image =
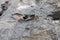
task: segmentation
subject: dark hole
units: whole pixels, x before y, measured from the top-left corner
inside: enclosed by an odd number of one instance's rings
[[[6,8],[4,7],[6,6],[2,6],[2,9]]]
[[[59,18],[54,18],[51,20],[60,20]]]
[[[29,18],[28,17],[28,15],[26,15],[22,18],[25,19]]]
[[[27,30],[29,30],[29,28],[24,28]]]
[[[52,20],[60,20],[60,11],[54,11],[56,12],[52,12],[52,14],[49,14],[48,17],[52,17]]]

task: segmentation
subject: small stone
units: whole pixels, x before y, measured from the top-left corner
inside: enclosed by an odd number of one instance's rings
[[[14,14],[12,14],[12,18],[15,18],[13,19],[18,20],[22,18],[22,14],[16,13]]]

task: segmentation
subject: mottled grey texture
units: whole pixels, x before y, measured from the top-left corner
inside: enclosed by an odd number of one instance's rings
[[[37,1],[37,3],[34,0],[27,0],[27,3],[20,2],[20,0],[9,0],[10,5],[7,10],[3,13],[3,15],[0,17],[1,19],[0,19],[0,24],[2,24],[0,25],[1,28],[0,28],[0,40],[22,40],[22,37],[25,37],[25,36],[30,36],[30,33],[31,33],[32,29],[38,28],[37,29],[39,29],[39,30],[51,30],[55,32],[52,32],[52,36],[51,33],[50,33],[51,31],[48,32],[48,34],[51,36],[51,38],[47,38],[47,40],[60,40],[60,22],[59,23],[54,23],[54,21],[52,20],[49,17],[47,17],[48,14],[51,14],[51,12],[55,10],[55,7],[45,2],[49,2],[50,3],[50,2],[55,2],[55,0],[40,0],[40,1],[38,0],[38,1],[36,0]],[[16,20],[13,19],[13,18],[11,18],[12,14],[16,13],[17,12],[21,14],[34,14],[39,16],[39,19],[36,20],[32,20],[32,21],[24,22],[24,21],[19,22]],[[19,3],[21,7],[22,5],[28,5],[29,7],[27,7],[26,9],[21,9],[19,10],[17,8]],[[5,0],[0,0],[0,4],[1,4],[6,1]],[[31,28],[28,30],[25,29],[26,27]],[[31,4],[28,4],[28,1],[30,1]],[[33,6],[32,8],[31,6]],[[1,26],[1,25],[3,25]],[[33,1],[33,2],[32,1]],[[39,1],[39,2],[38,2]],[[45,39],[44,40],[45,40]]]

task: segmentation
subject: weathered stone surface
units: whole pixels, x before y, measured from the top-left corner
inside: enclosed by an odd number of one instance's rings
[[[51,20],[51,18],[46,16],[49,14],[52,14],[52,12],[58,10],[55,6],[51,5],[53,3],[57,4],[55,3],[59,1],[57,0],[8,0],[9,1],[9,5],[10,4],[7,10],[5,11],[4,12],[2,16],[0,18],[0,40],[60,40],[60,22],[58,21]],[[16,14],[14,13],[19,13],[24,15],[25,14],[34,14],[38,16],[39,18],[37,20],[33,20],[26,22],[23,21],[25,20],[21,21],[23,20],[19,21],[18,21],[12,18],[12,14]],[[0,5],[4,3],[6,1],[8,1],[6,0],[0,0]],[[27,28],[27,29],[26,30],[26,28]],[[28,30],[28,28],[29,28],[29,29]]]
[[[55,33],[54,33],[50,30],[41,30],[35,31],[38,29],[34,29],[34,31],[32,31],[31,35],[30,33],[30,37],[24,37],[21,39],[26,40],[58,40],[56,37]],[[40,33],[37,33],[38,32]],[[35,35],[35,33],[36,33],[36,34]]]

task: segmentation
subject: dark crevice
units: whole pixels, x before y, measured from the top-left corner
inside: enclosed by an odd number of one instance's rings
[[[52,20],[60,20],[60,11],[54,11],[56,12],[51,12],[53,13],[46,16],[48,17],[52,17]]]
[[[0,11],[0,17],[3,13],[3,11]]]

